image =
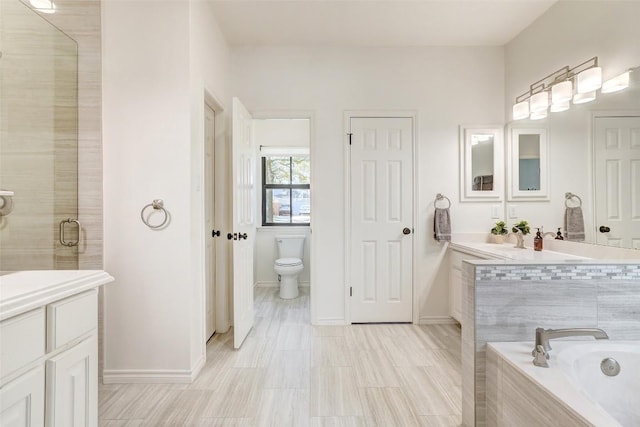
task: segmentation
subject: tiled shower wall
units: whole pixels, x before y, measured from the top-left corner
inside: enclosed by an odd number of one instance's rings
[[[463,262],[463,308],[464,326],[462,332],[463,391],[463,424],[467,426],[486,426],[485,376],[486,342],[533,341],[536,328],[596,327],[604,329],[613,340],[640,340],[640,263],[613,263],[522,265],[493,264],[489,261]]]
[[[78,181],[78,218],[82,224],[83,237],[78,252],[78,264],[65,268],[101,269],[103,264],[102,244],[102,162],[101,97],[101,5],[99,0],[57,0],[56,5],[56,13],[39,15],[76,41],[78,48],[77,68],[78,74],[77,92],[78,104],[77,111],[72,111],[73,115],[77,114],[78,134],[78,153],[77,157]],[[44,77],[33,74],[38,70],[31,70],[24,78],[31,78],[33,85],[41,85],[47,81]],[[56,109],[55,114],[55,126],[60,130],[60,124],[64,121],[60,114],[61,109]],[[3,8],[21,6],[17,0],[3,0]],[[32,172],[38,168],[31,157],[31,162],[25,165]],[[57,162],[58,173],[64,170],[64,164],[68,166],[70,162]],[[61,82],[56,80],[57,76],[50,76],[49,80],[59,86]],[[28,34],[19,41],[29,43]],[[57,230],[51,230],[53,238],[57,239]],[[11,215],[16,219],[17,207]],[[21,2],[29,7],[29,2],[25,0]],[[30,48],[39,49],[38,45]],[[8,116],[3,113],[3,120]]]

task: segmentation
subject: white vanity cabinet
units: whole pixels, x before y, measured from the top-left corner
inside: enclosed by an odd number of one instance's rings
[[[462,250],[449,247],[449,260],[449,315],[462,325],[462,264],[463,260],[469,260],[490,259],[490,257],[483,257],[476,254],[471,254]]]
[[[0,361],[0,427],[98,427],[98,348],[97,344],[98,300],[98,286],[114,279],[104,272],[88,271],[83,273],[71,272],[54,274],[48,279],[27,274],[26,278],[35,280],[22,283],[10,274],[0,277]]]

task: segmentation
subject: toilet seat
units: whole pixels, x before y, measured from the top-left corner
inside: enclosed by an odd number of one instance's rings
[[[284,267],[291,267],[295,266],[302,265],[302,260],[298,258],[280,258],[275,261],[275,265],[277,266]]]

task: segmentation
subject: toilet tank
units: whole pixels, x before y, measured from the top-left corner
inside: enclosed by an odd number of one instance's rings
[[[302,259],[303,257],[305,235],[283,235],[281,236],[276,236],[276,240],[278,249],[278,258],[297,258]]]

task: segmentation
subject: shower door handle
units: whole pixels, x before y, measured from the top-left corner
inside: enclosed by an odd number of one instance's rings
[[[59,228],[59,239],[60,243],[64,246],[71,247],[79,245],[80,238],[81,228],[81,223],[76,219],[68,218],[61,221]],[[76,240],[67,242],[65,238],[65,224],[70,224],[68,223],[73,223],[77,224],[78,228],[78,236]]]

